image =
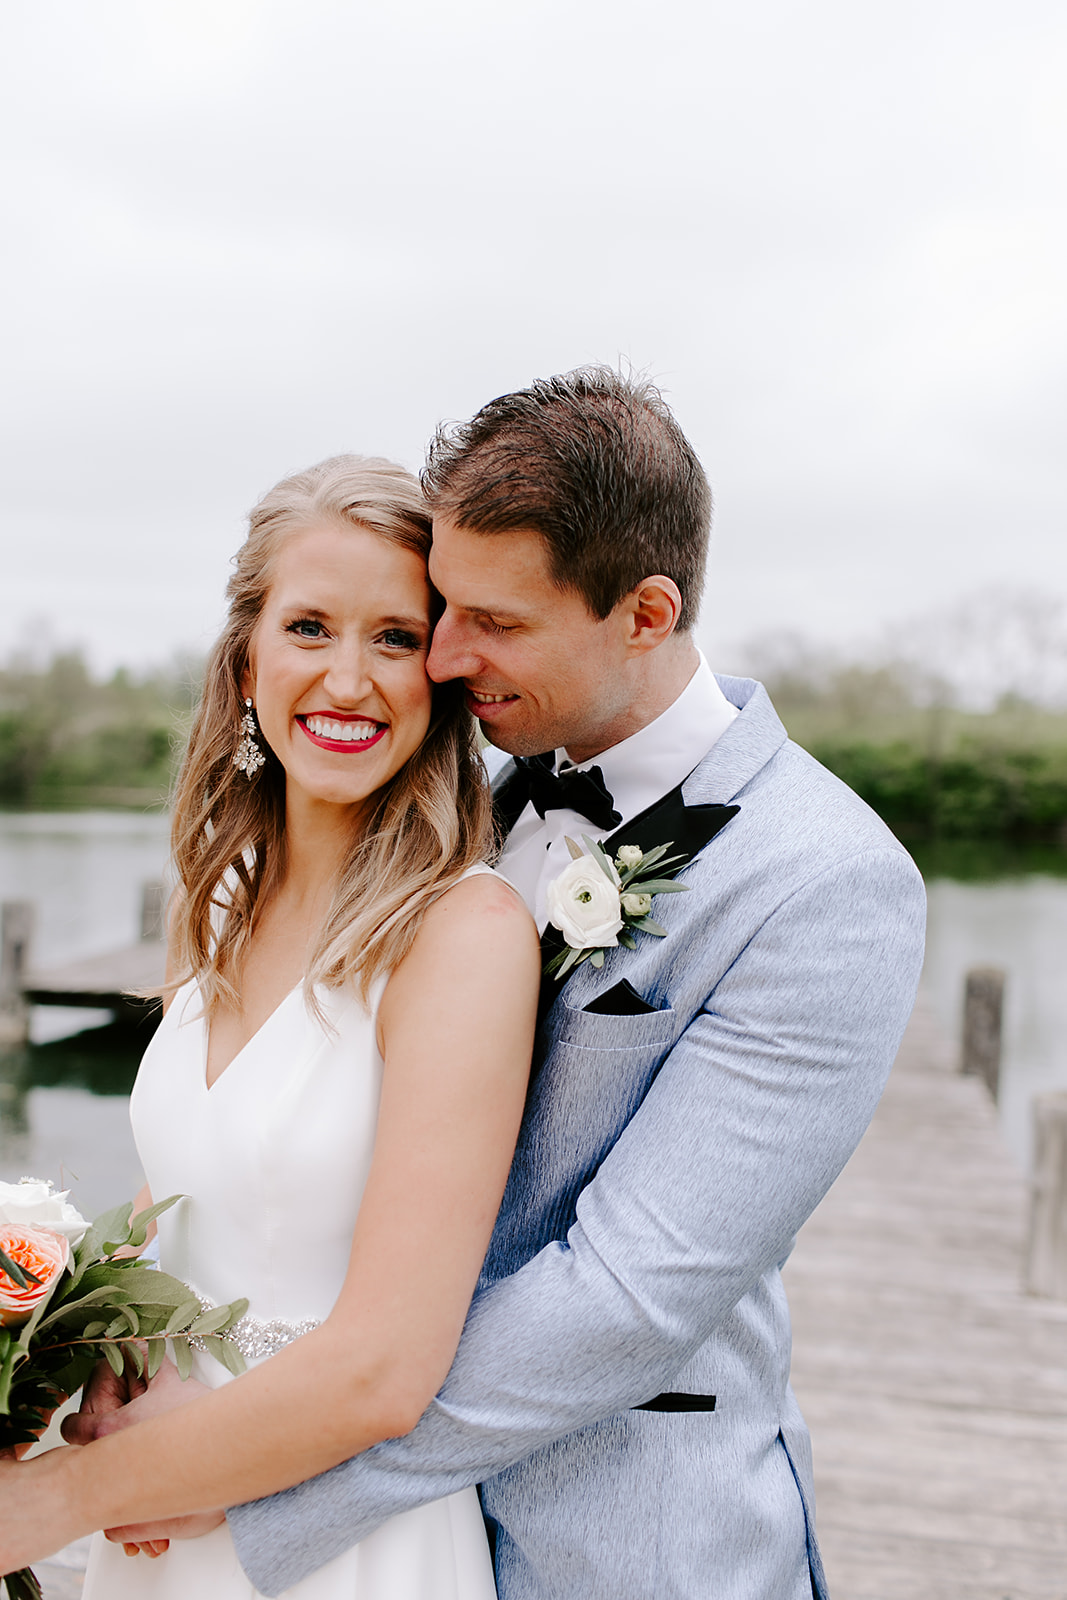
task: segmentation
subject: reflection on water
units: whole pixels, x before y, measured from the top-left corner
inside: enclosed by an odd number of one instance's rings
[[[928,883],[929,919],[924,983],[941,1024],[957,1042],[960,1037],[964,976],[968,968],[985,965],[1002,967],[1007,972],[999,1112],[1005,1141],[1023,1170],[1030,1168],[1030,1102],[1036,1094],[1067,1086],[1067,879],[1041,875],[990,883],[964,883],[941,878]]]
[[[72,1200],[89,1216],[134,1196],[143,1181],[128,1124],[127,1095],[153,1024],[127,1031],[113,1025],[107,1012],[36,1008],[30,1046],[0,1055],[0,1177],[12,1180],[29,1173],[72,1188]],[[141,883],[163,876],[168,852],[169,818],[120,812],[65,814],[0,814],[0,900],[29,900],[36,911],[31,963],[41,968],[94,955],[135,942],[139,935]]]
[[[154,1013],[140,1027],[106,1025],[67,1039],[0,1052],[0,1178],[13,1181],[24,1175],[51,1179],[58,1187],[71,1188],[73,1200],[88,1217],[135,1196],[143,1180],[128,1121],[128,1098],[143,1049],[155,1026]]]

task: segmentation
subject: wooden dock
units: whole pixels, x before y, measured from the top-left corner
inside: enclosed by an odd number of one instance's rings
[[[165,946],[161,940],[145,940],[134,945],[45,971],[30,970],[24,978],[22,994],[29,1004],[110,1009],[120,1011],[142,1003],[130,1000],[130,992],[157,987],[163,980],[165,964]]]
[[[803,1231],[785,1274],[794,1320],[793,1382],[813,1434],[819,1531],[833,1600],[1067,1600],[1067,1302],[1034,1298],[1023,1291],[1028,1211],[1028,1188],[1003,1147],[990,1094],[981,1078],[960,1076],[954,1053],[920,1004],[871,1128],[852,1161]],[[40,1567],[47,1600],[70,1600],[80,1592],[81,1549]]]
[[[785,1276],[794,1320],[793,1383],[814,1438],[818,1526],[833,1600],[1067,1600],[1067,1303],[1038,1299],[1024,1293],[1028,1190],[1001,1142],[991,1099],[980,1079],[960,1075],[942,1037],[920,1005],[871,1129],[840,1179],[803,1231]]]
[[[163,931],[165,892],[163,884],[153,880],[142,885],[140,938],[136,944],[44,970],[32,965],[34,917],[33,906],[25,902],[9,902],[0,907],[0,1048],[19,1047],[29,1036],[30,1007],[37,1005],[111,1010],[117,1018],[140,1019],[149,1003],[136,997],[140,991],[156,989],[163,983],[166,955]]]

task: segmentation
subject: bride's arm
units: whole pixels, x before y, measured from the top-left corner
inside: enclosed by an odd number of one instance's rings
[[[335,1308],[323,1325],[235,1382],[172,1412],[75,1450],[60,1451],[3,1474],[4,1533],[0,1555],[15,1565],[42,1555],[40,1511],[47,1509],[48,1549],[88,1531],[232,1504],[297,1484],[386,1438],[410,1432],[440,1386],[452,1362],[503,1191],[520,1121],[531,1053],[539,975],[539,945],[528,913],[506,885],[486,875],[457,884],[428,914],[413,947],[386,987],[379,1016],[385,1066],[374,1155],[357,1222],[347,1276]],[[6,1534],[20,1523],[29,1531],[17,1550]]]

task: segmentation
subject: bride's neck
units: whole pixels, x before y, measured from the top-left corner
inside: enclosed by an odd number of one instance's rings
[[[288,808],[286,822],[286,863],[284,877],[276,892],[294,911],[305,914],[308,921],[324,921],[335,890],[352,847],[358,820],[347,807],[309,808]]]

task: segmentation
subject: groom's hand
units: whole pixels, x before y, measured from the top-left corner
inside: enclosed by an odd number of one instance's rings
[[[117,1376],[106,1362],[100,1362],[84,1389],[80,1412],[65,1418],[61,1429],[64,1439],[71,1444],[83,1445],[142,1421],[170,1411],[210,1391],[195,1379],[182,1380],[171,1362],[165,1361],[149,1384],[130,1367]]]
[[[101,1362],[84,1389],[81,1412],[66,1418],[61,1428],[68,1443],[84,1445],[146,1419],[168,1412],[210,1391],[195,1379],[181,1380],[172,1362],[164,1361],[155,1377],[148,1384],[131,1369],[117,1376],[106,1362]],[[169,1540],[200,1537],[224,1522],[223,1510],[200,1513],[153,1524],[140,1524],[106,1530],[107,1539],[124,1545],[131,1556],[139,1551],[154,1557],[165,1552]]]
[[[118,1413],[134,1399],[144,1394],[148,1385],[128,1361],[121,1374],[116,1374],[105,1360],[100,1360],[83,1388],[79,1412],[66,1416],[61,1425],[61,1433],[66,1443],[80,1445],[88,1444],[103,1432],[105,1419]]]

